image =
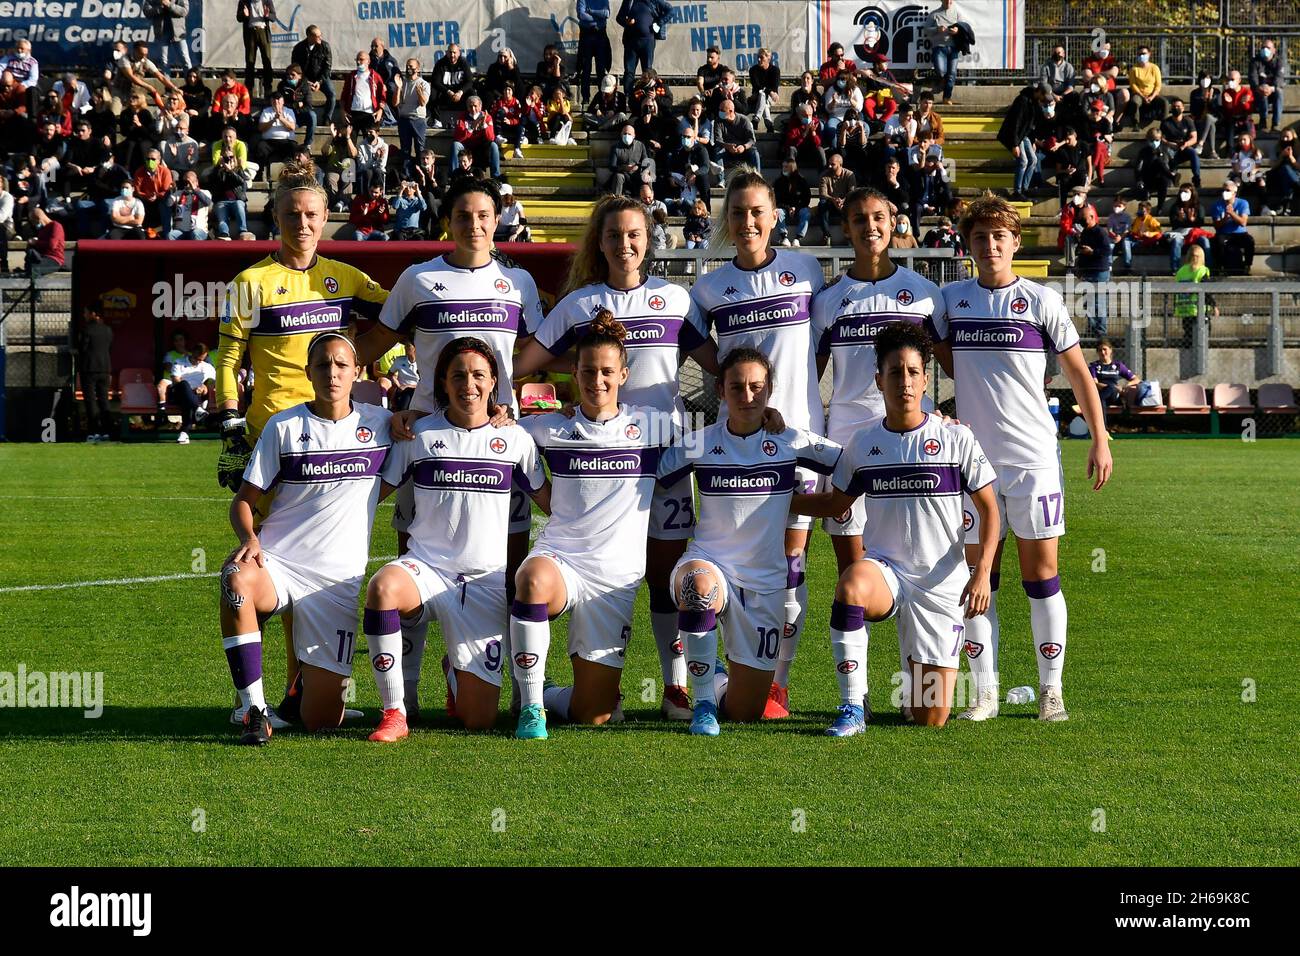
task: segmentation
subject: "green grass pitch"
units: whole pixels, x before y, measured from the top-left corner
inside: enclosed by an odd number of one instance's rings
[[[1114,484],[1094,495],[1083,480],[1084,443],[1064,445],[1069,520],[1060,566],[1071,619],[1064,693],[1071,721],[1040,726],[1034,705],[1006,707],[997,721],[932,730],[902,726],[889,700],[898,647],[891,623],[872,629],[870,679],[877,719],[864,736],[838,741],[821,736],[837,697],[826,632],[835,569],[827,538],[818,532],[810,561],[812,610],[792,679],[793,719],[744,728],[726,724],[719,740],[697,740],[657,717],[657,697],[642,703],[641,681],[659,676],[643,590],[624,679],[628,723],[606,729],[555,728],[548,743],[511,740],[508,713],[492,735],[467,735],[442,719],[438,645],[432,630],[423,694],[430,720],[396,747],[367,743],[378,703],[363,654],[355,675],[364,723],[321,738],[284,732],[262,751],[234,747],[229,676],[219,642],[215,577],[191,578],[200,553],[213,573],[234,542],[225,518],[228,497],[213,481],[216,445],[0,446],[0,671],[103,671],[105,710],[98,720],[70,710],[0,709],[0,862],[7,865],[526,864],[938,864],[1295,865],[1299,860],[1296,662],[1300,445],[1292,441],[1118,441]],[[1025,601],[1009,554],[1001,600],[1003,688],[1036,682]],[[283,666],[281,630],[273,623],[267,632],[268,696],[276,700]],[[394,553],[390,508],[381,508],[372,554]],[[20,591],[14,587],[163,576],[174,580]],[[552,652],[551,677],[565,678],[568,660]]]

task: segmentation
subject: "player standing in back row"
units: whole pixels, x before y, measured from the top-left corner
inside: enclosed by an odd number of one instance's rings
[[[820,393],[810,318],[812,300],[825,284],[822,268],[812,255],[768,247],[776,219],[775,194],[770,184],[756,171],[744,167],[729,179],[725,200],[723,226],[738,250],[734,260],[697,280],[690,293],[707,325],[716,329],[720,362],[733,348],[754,348],[769,360],[774,370],[769,404],[782,414],[786,427],[824,435],[825,417]],[[786,614],[774,676],[764,717],[789,717],[788,677],[802,631],[808,599],[804,572],[812,518],[790,514],[785,537],[787,564]],[[805,493],[816,492],[819,480],[817,474],[802,467],[797,470],[798,488]],[[719,421],[726,420],[726,404],[719,411]]]
[[[995,487],[1001,525],[1015,534],[1024,590],[1029,598],[1031,626],[1039,671],[1041,720],[1067,720],[1061,688],[1068,614],[1059,581],[1057,537],[1064,533],[1064,484],[1055,424],[1047,409],[1044,387],[1048,348],[1054,349],[1092,434],[1086,472],[1097,491],[1110,479],[1113,466],[1102,408],[1080,348],[1078,334],[1059,292],[1016,276],[1012,260],[1021,243],[1019,216],[1007,200],[988,193],[970,204],[958,227],[975,261],[978,276],[944,286],[945,314],[936,313],[932,323],[936,358],[955,382],[958,417],[973,430],[997,475]],[[994,558],[989,612],[969,620],[965,647],[977,687],[977,703],[959,717],[982,721],[998,714],[998,630],[996,599],[1004,539]],[[979,520],[969,501],[965,502],[967,563],[973,566],[978,558]]]

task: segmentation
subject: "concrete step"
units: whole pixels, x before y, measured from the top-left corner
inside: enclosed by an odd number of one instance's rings
[[[523,187],[545,186],[562,187],[572,191],[590,190],[594,189],[595,181],[594,173],[566,169],[562,170],[534,169],[529,168],[517,172],[510,170],[505,173],[512,186]]]
[[[590,218],[596,202],[580,200],[537,199],[526,201],[527,216],[530,223],[540,220],[563,220],[585,222]]]

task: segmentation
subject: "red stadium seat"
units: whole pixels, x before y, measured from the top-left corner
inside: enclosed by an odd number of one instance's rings
[[[1218,413],[1239,414],[1250,414],[1254,412],[1254,404],[1250,401],[1249,390],[1246,385],[1237,383],[1227,384],[1222,383],[1215,386],[1213,394],[1213,407]]]
[[[1169,409],[1176,415],[1208,415],[1211,409],[1207,403],[1205,390],[1202,385],[1194,383],[1176,383],[1171,386],[1169,394]]]
[[[523,414],[536,414],[561,408],[554,385],[548,382],[523,383],[520,388],[519,399],[520,409]]]
[[[368,380],[355,380],[351,393],[352,399],[356,402],[375,405],[387,408],[387,400],[382,388],[376,381]]]
[[[155,375],[149,368],[127,368],[119,372],[119,386],[121,393],[120,414],[125,415],[157,414],[158,410],[158,396]]]
[[[1125,407],[1130,414],[1140,417],[1145,416],[1164,416],[1168,410],[1164,404],[1149,406],[1140,405],[1138,399],[1138,385],[1130,385],[1125,389],[1123,397]]]
[[[1289,383],[1269,383],[1259,385],[1257,396],[1257,408],[1264,415],[1291,415],[1300,413],[1300,407],[1295,402],[1294,389]]]

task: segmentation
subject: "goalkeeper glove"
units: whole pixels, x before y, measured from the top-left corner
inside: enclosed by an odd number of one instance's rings
[[[252,450],[247,440],[246,427],[246,419],[233,409],[227,409],[220,414],[219,424],[223,447],[217,461],[217,479],[219,484],[235,493],[239,490]]]

